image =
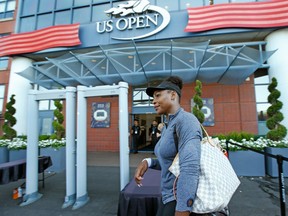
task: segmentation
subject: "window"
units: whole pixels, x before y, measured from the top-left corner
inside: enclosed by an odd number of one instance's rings
[[[55,110],[56,106],[55,108],[54,101],[52,100],[41,100],[39,103],[39,110],[43,111],[48,110]]]
[[[178,10],[178,1],[172,0],[157,0],[156,3],[157,1],[157,6],[159,6],[163,8],[164,8],[169,11],[173,11]]]
[[[21,21],[20,27],[21,25],[20,29],[20,32],[27,32],[34,31],[35,29],[35,22],[36,18],[33,16],[29,16],[31,17],[26,17],[22,19],[21,19],[20,23]]]
[[[38,9],[40,13],[42,12],[46,12],[53,11],[54,9],[55,4],[55,0],[48,0],[50,1],[44,0],[40,0],[39,3],[39,9]]]
[[[63,10],[65,11],[60,11],[55,13],[55,25],[68,24],[72,23],[71,22],[70,17],[71,19],[71,14],[72,14],[71,10]]]
[[[33,15],[37,12],[38,0],[25,0],[23,5],[22,11],[22,15],[26,16],[29,15]]]
[[[4,102],[4,101],[5,86],[4,85],[0,85],[0,114],[2,114]]]
[[[53,15],[52,13],[48,13],[46,14],[42,14],[38,16],[37,23],[37,29],[45,28],[46,27],[53,26]]]
[[[267,99],[269,94],[268,87],[269,83],[269,79],[268,75],[264,75],[264,76],[255,77],[254,84],[255,82],[255,88],[256,104],[258,119],[258,131],[260,135],[264,135],[268,132],[268,128],[266,126],[267,114],[267,110],[270,105]]]
[[[190,0],[181,0],[180,3],[180,9],[183,10],[184,10],[191,7],[197,7],[204,6],[204,4],[203,0],[192,1]]]
[[[13,18],[16,4],[16,0],[0,0],[0,19],[11,18]]]
[[[107,16],[105,12],[103,11],[110,9],[110,5],[106,4],[99,4],[101,5],[97,4],[99,5],[94,5],[92,11],[93,9],[92,16],[92,20],[93,22],[102,20],[107,19]]]
[[[4,70],[8,68],[8,62],[9,58],[7,57],[0,57],[0,70]]]
[[[56,1],[56,9],[64,9],[71,8],[73,4],[73,0],[63,0],[65,1],[61,0],[60,1]]]
[[[222,3],[226,4],[229,3],[229,0],[214,0],[214,4],[224,4]]]
[[[91,7],[83,7],[75,9],[74,8],[73,15],[73,23],[89,23],[90,21],[90,16],[89,16],[91,13]]]
[[[145,91],[147,89],[141,88],[137,88],[133,90],[133,107],[138,107],[149,106],[153,106],[152,101],[154,99],[152,99],[147,95]]]
[[[91,4],[91,0],[74,0],[74,6],[78,6],[89,5]]]
[[[8,62],[9,58],[7,57],[0,57],[0,70],[4,70],[8,68]],[[6,36],[10,34],[8,34],[0,34],[0,38]]]

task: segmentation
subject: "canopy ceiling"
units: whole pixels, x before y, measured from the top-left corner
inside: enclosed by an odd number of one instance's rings
[[[47,58],[47,62],[37,62],[20,73],[19,74],[32,82],[48,89],[70,86],[74,86],[81,85],[88,86],[109,85],[124,81],[133,86],[147,85],[152,81],[162,79],[167,76],[174,75],[181,77],[185,83],[194,82],[197,78],[204,83],[217,83],[235,85],[241,84],[248,77],[259,68],[268,66],[263,63],[274,53],[270,52],[262,51],[263,42],[259,42],[242,44],[231,44],[209,45],[209,41],[194,43],[167,41],[157,41],[137,44],[133,41],[124,44],[99,46],[94,51],[86,53],[69,52],[62,56],[54,58]]]

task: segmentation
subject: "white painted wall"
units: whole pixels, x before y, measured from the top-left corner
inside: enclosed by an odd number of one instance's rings
[[[269,77],[270,81],[274,76],[277,79],[278,83],[277,89],[281,92],[281,97],[278,99],[283,103],[283,107],[281,111],[284,115],[284,119],[281,123],[288,129],[288,89],[287,91],[288,83],[288,29],[283,29],[275,31],[266,37],[266,43],[267,41],[266,50],[268,51],[277,50],[268,60],[268,64],[270,65],[269,72]],[[286,139],[288,136],[287,134]]]
[[[27,135],[27,112],[28,110],[27,105],[28,91],[33,88],[32,87],[30,83],[30,81],[19,75],[17,73],[22,71],[24,70],[31,65],[32,65],[32,60],[27,58],[21,57],[15,57],[14,59],[13,57],[11,68],[9,81],[8,94],[7,103],[9,100],[11,95],[15,93],[15,98],[16,102],[14,106],[16,109],[15,118],[16,116],[17,121],[16,125],[13,128],[17,131],[17,135]]]

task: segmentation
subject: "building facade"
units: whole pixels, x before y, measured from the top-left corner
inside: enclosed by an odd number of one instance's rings
[[[7,0],[3,1],[4,0],[0,1],[0,38],[12,34],[14,31],[16,16],[15,10],[16,10],[17,1],[15,0]],[[1,57],[0,58],[0,126],[2,126],[4,119],[5,106],[7,99],[9,80],[11,64],[12,59],[7,56],[3,56]]]
[[[283,111],[285,118],[283,124],[288,128],[287,95],[284,90],[287,85],[286,61],[287,31],[288,20],[285,10],[288,6],[284,0],[265,1],[245,0],[214,0],[214,5],[209,5],[209,0],[190,1],[186,0],[115,1],[109,0],[67,0],[63,1],[19,0],[15,31],[18,36],[7,36],[7,40],[2,43],[1,59],[12,55],[11,72],[0,72],[0,106],[2,85],[2,114],[6,100],[11,94],[16,94],[17,123],[15,127],[19,135],[27,134],[28,121],[25,116],[28,111],[26,96],[29,89],[55,89],[81,85],[86,86],[112,85],[121,81],[129,83],[129,123],[131,128],[134,118],[139,119],[142,130],[141,142],[144,147],[149,141],[149,129],[153,120],[163,121],[162,116],[157,116],[151,103],[152,99],[145,94],[145,88],[171,75],[180,76],[185,82],[181,104],[185,110],[191,111],[193,105],[194,85],[196,79],[202,80],[203,88],[204,110],[206,119],[204,124],[211,135],[236,131],[242,131],[263,135],[268,131],[265,125],[268,93],[267,87],[272,77],[277,77],[282,95],[280,99],[284,104]],[[88,98],[87,103],[87,142],[89,151],[119,151],[119,128],[118,99],[112,96]],[[39,134],[52,134],[53,101],[40,101]],[[101,119],[101,106],[105,107],[105,123]],[[13,25],[9,24],[9,29],[3,31],[12,32]],[[277,11],[272,15],[269,11],[272,7]],[[238,16],[234,17],[231,10]],[[11,1],[4,1],[7,5]]]

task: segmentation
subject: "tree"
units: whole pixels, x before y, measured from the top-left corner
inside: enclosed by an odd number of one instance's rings
[[[271,105],[272,106],[268,107],[267,112],[268,118],[266,122],[266,125],[270,131],[267,133],[266,137],[269,139],[276,141],[282,140],[286,135],[287,131],[286,127],[279,123],[284,119],[283,115],[280,111],[283,105],[283,103],[277,99],[281,96],[281,95],[280,91],[276,88],[278,84],[277,79],[273,77],[269,86],[268,85],[268,89],[270,93],[268,97],[268,101]]]
[[[15,95],[13,94],[12,94],[9,101],[6,105],[6,110],[4,116],[5,121],[2,127],[4,135],[3,136],[3,137],[11,140],[17,136],[17,131],[12,128],[16,123],[17,121],[14,115],[16,112],[16,110],[13,105],[15,104],[16,100],[14,99]]]
[[[54,114],[55,118],[52,124],[54,129],[54,135],[53,133],[52,138],[60,139],[64,137],[65,133],[65,129],[63,125],[64,120],[64,116],[62,112],[63,110],[63,106],[60,100],[56,100],[55,99],[54,104],[56,108],[54,111]]]
[[[194,89],[195,89],[195,94],[193,98],[194,105],[193,108],[193,113],[199,121],[201,123],[203,123],[205,119],[204,113],[201,110],[203,106],[203,102],[201,97],[202,95],[202,85],[201,81],[197,80],[196,81],[196,85]]]

